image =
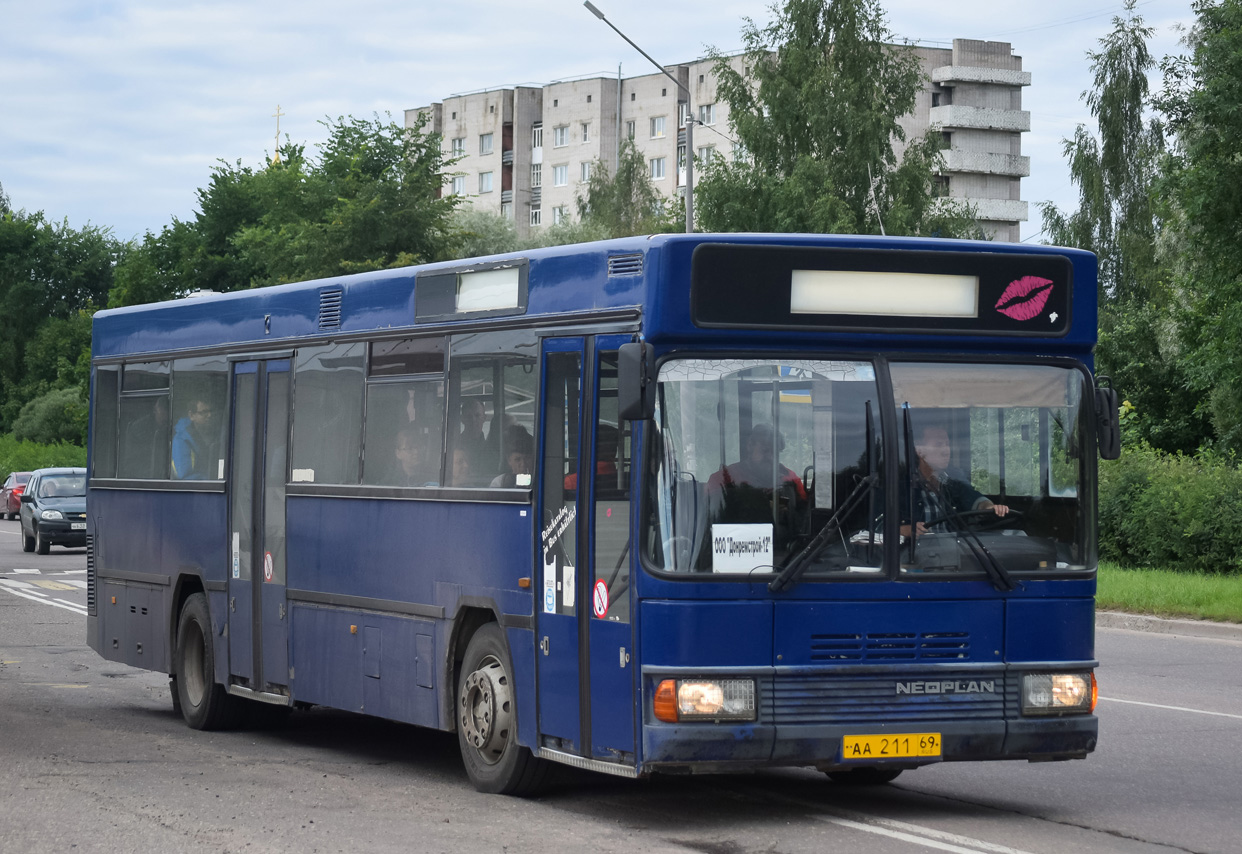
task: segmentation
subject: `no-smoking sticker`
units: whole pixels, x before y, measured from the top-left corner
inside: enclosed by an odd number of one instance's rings
[[[273,558],[271,552],[265,552],[263,569],[265,582],[270,582],[273,580],[274,568]]]
[[[598,579],[593,588],[593,610],[595,617],[602,618],[606,615],[609,605],[609,595],[606,582]]]

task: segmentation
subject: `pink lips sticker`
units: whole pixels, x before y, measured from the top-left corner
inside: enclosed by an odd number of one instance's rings
[[[1024,321],[1037,317],[1043,310],[1051,294],[1053,281],[1035,276],[1025,276],[1009,284],[995,305],[997,311],[1015,320]]]

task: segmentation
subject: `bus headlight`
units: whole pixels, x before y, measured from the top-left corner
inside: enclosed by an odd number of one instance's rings
[[[41,512],[41,519],[46,520],[63,520],[63,515],[59,510],[46,509]]]
[[[687,720],[756,720],[755,683],[753,679],[695,679],[679,680],[667,679],[658,684],[653,705],[654,716],[659,720],[672,723]]]
[[[1094,673],[1039,673],[1023,675],[1022,688],[1022,713],[1029,715],[1092,712],[1096,706],[1097,688]]]

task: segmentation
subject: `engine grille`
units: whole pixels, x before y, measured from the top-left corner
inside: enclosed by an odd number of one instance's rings
[[[921,633],[908,633],[828,634],[813,634],[810,638],[810,661],[890,662],[895,661],[944,661],[970,658],[970,632],[953,632]]]
[[[1016,695],[1010,700],[1009,682],[1016,678],[997,671],[982,671],[972,668],[902,669],[880,673],[791,676],[778,675],[772,682],[765,682],[761,705],[774,724],[831,724],[893,722],[908,723],[946,719],[1004,719],[1007,705],[1016,702]],[[906,687],[906,693],[898,693],[899,682]]]

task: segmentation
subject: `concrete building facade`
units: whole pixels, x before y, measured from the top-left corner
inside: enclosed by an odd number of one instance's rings
[[[653,185],[670,199],[685,191],[685,93],[666,76],[654,73],[629,78],[596,76],[554,82],[542,87],[498,88],[452,96],[434,104],[404,111],[407,128],[425,120],[425,128],[443,136],[445,153],[460,158],[444,190],[467,197],[475,208],[492,211],[513,221],[520,235],[577,216],[577,199],[597,162],[615,170],[620,141],[629,136],[645,158]],[[1021,90],[1031,82],[1008,43],[960,39],[951,48],[913,47],[931,83],[919,94],[914,111],[900,120],[909,139],[937,126],[948,144],[938,186],[943,195],[974,204],[982,229],[998,241],[1019,241],[1019,223],[1028,219],[1027,203],[1021,199],[1020,178],[1029,175],[1029,159],[1021,154],[1021,135],[1030,129],[1030,113],[1021,110]],[[699,60],[666,68],[690,92],[695,119],[693,140],[697,162],[713,156],[745,156],[731,137],[727,104],[718,99],[713,60]],[[742,72],[742,56],[729,60]]]

